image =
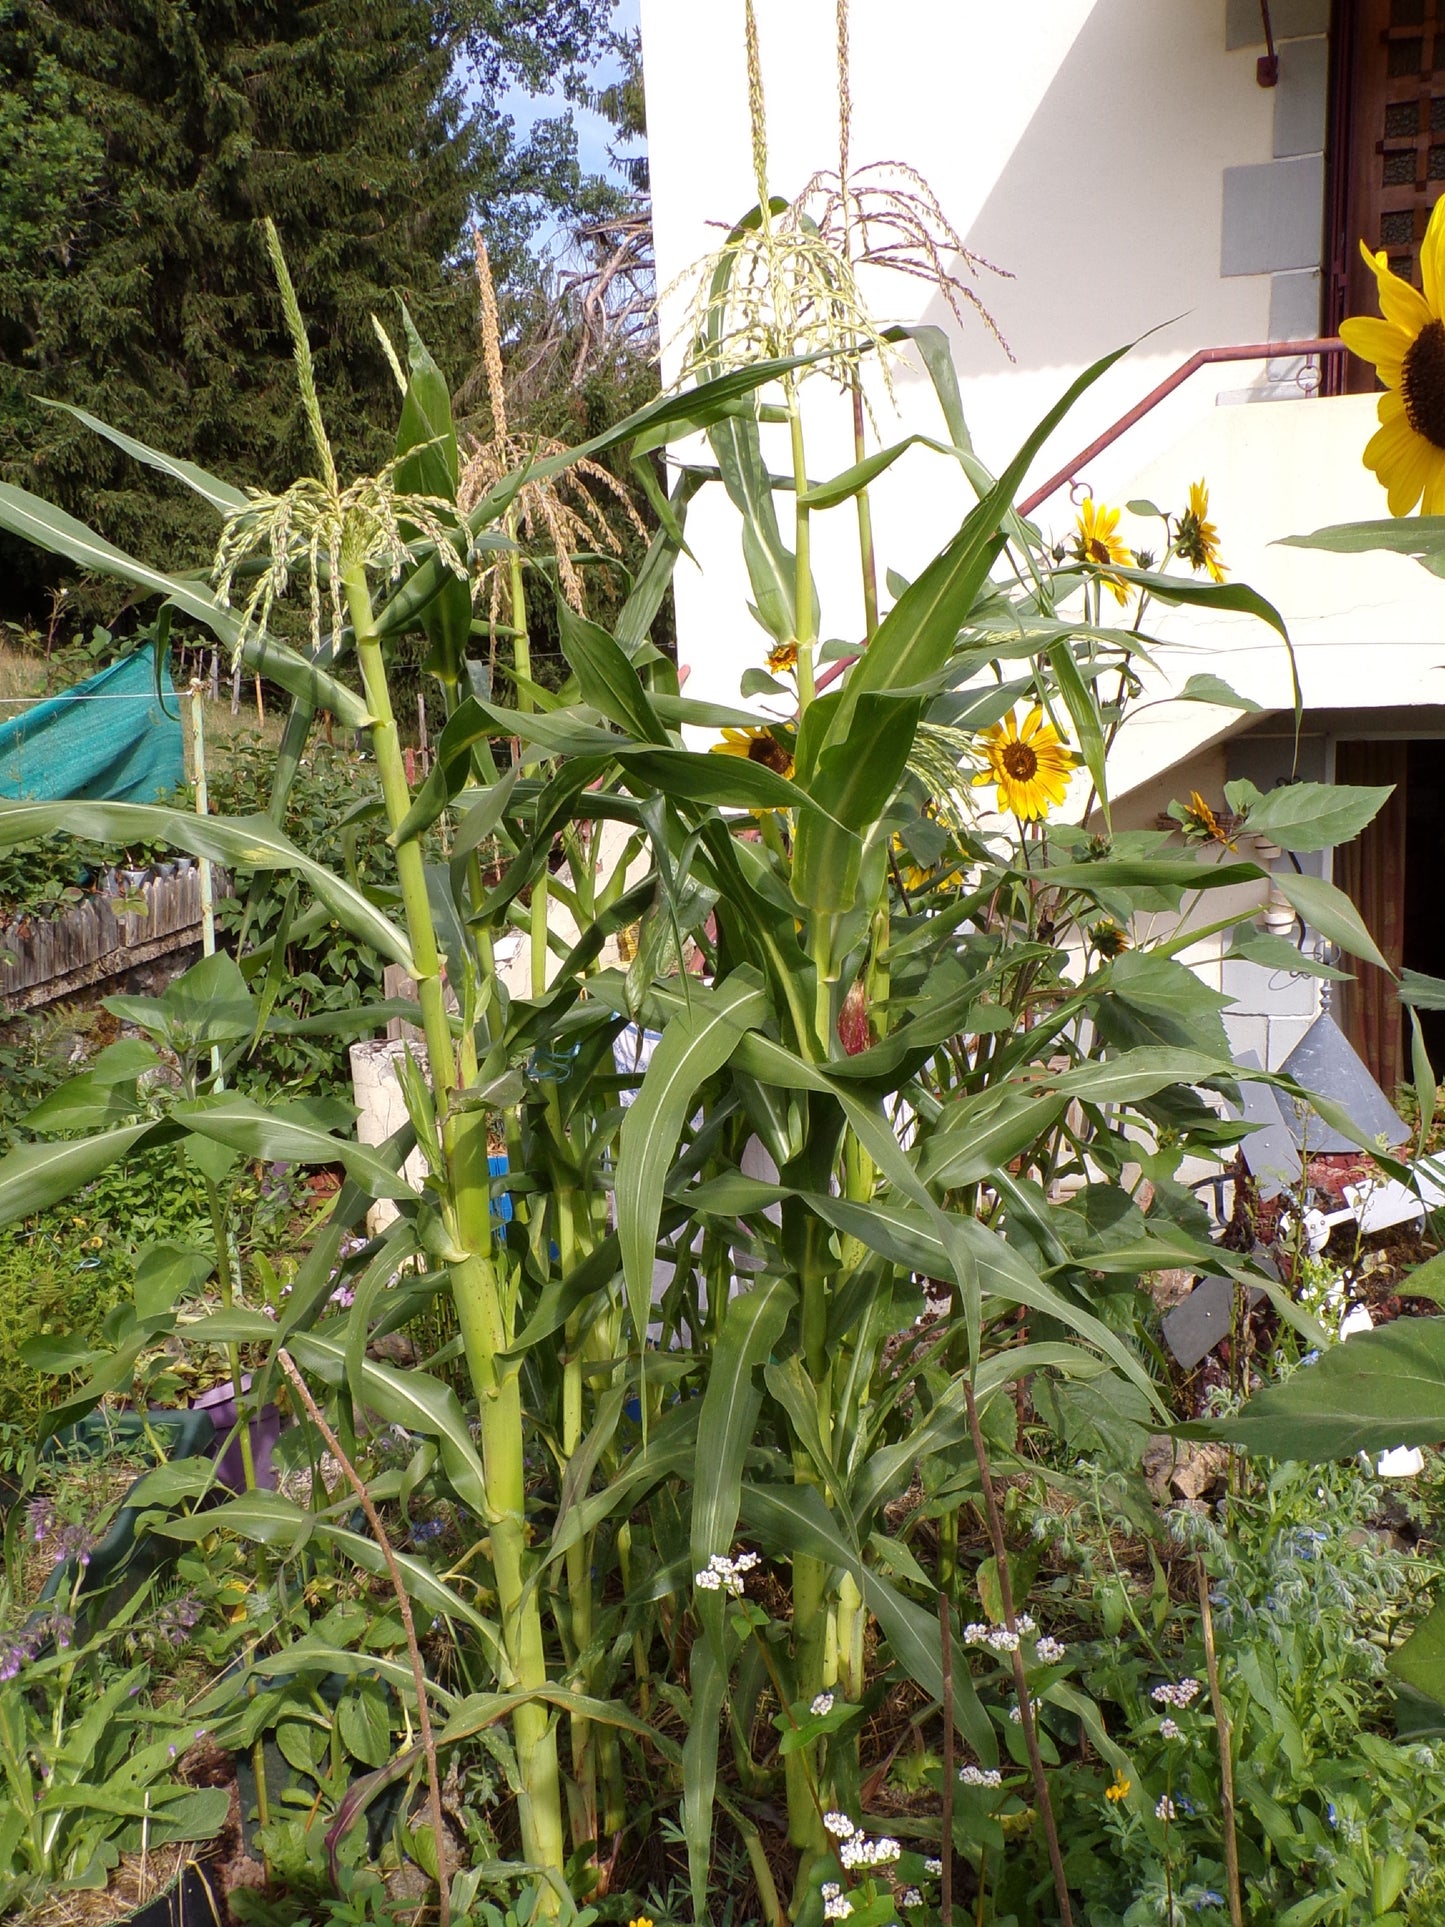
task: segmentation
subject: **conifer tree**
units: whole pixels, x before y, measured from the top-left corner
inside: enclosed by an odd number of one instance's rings
[[[70,400],[141,439],[239,482],[280,483],[304,457],[295,386],[258,224],[265,214],[276,220],[304,306],[342,462],[373,466],[386,459],[395,387],[370,319],[375,312],[395,331],[401,298],[442,362],[457,371],[468,358],[476,321],[464,230],[480,217],[504,269],[516,262],[540,206],[577,193],[576,152],[565,123],[545,123],[525,148],[485,94],[511,72],[539,84],[556,64],[585,53],[592,19],[606,17],[609,0],[477,0],[473,12],[444,14],[434,0],[0,0],[0,476],[45,494],[134,552],[169,565],[206,560],[212,524],[183,491],[159,497],[154,478],[36,397]],[[0,614],[34,610],[37,586],[32,559],[12,548],[0,560]],[[453,73],[461,46],[481,77],[481,104],[465,99]]]

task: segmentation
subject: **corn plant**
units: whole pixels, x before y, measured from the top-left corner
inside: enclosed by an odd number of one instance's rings
[[[213,588],[148,567],[22,490],[0,489],[0,524],[165,599],[292,693],[270,815],[227,821],[126,804],[0,804],[0,845],[58,832],[163,838],[241,869],[287,872],[312,900],[238,963],[256,993],[233,1049],[284,1022],[286,931],[336,921],[415,978],[426,1049],[402,1064],[411,1129],[375,1152],[307,1119],[198,1087],[156,1119],[73,1113],[91,1135],[33,1142],[0,1161],[0,1211],[12,1216],[64,1196],[138,1144],[194,1138],[254,1157],[342,1163],[350,1180],[277,1321],[242,1300],[179,1329],[251,1349],[256,1398],[270,1394],[281,1347],[312,1379],[422,1441],[416,1475],[448,1490],[478,1523],[465,1572],[399,1560],[417,1602],[452,1626],[482,1684],[440,1724],[441,1750],[508,1723],[521,1862],[551,1914],[610,1879],[639,1757],[681,1800],[697,1918],[705,1917],[715,1814],[724,1811],[747,1845],[770,1920],[782,1914],[746,1799],[777,1787],[797,1860],[796,1917],[813,1921],[857,1861],[829,1817],[861,1816],[860,1719],[874,1665],[921,1688],[985,1782],[998,1770],[1000,1702],[956,1629],[978,1620],[985,1583],[959,1552],[959,1513],[975,1507],[992,1533],[994,1612],[1011,1667],[1060,1919],[1073,1917],[1031,1707],[1052,1698],[1112,1757],[1102,1721],[1016,1610],[993,1473],[1015,1451],[1015,1391],[1083,1387],[1157,1425],[1167,1417],[1131,1287],[1161,1265],[1203,1264],[1257,1285],[1311,1332],[1270,1275],[1210,1244],[1177,1168],[1238,1140],[1209,1098],[1234,1083],[1218,998],[1177,960],[1186,937],[1133,945],[1134,918],[1264,876],[1193,818],[1194,842],[1111,830],[1106,753],[1147,664],[1149,602],[1204,603],[1280,619],[1250,590],[1091,550],[1061,559],[1012,504],[1036,452],[1114,355],[1079,377],[996,476],[972,449],[943,337],[867,324],[852,302],[846,259],[806,236],[817,299],[803,322],[732,352],[735,248],[710,265],[689,384],[582,446],[527,461],[463,508],[447,387],[410,324],[396,457],[382,474],[343,484],[334,469],[297,300],[276,254],[316,469],[275,497],[246,492],[93,426],[200,492],[221,518]],[[943,424],[933,457],[955,465],[976,498],[955,535],[861,638],[841,672],[821,661],[809,518],[857,500],[909,444],[877,451],[834,480],[807,479],[798,384],[807,371],[913,349],[932,376]],[[520,610],[522,562],[508,545],[519,491],[622,445],[643,459],[703,432],[716,468],[676,463],[647,558],[610,633],[559,600],[568,684],[553,697],[519,676],[516,708],[468,674],[473,583],[504,557]],[[734,503],[769,663],[750,680],[776,713],[690,701],[651,636],[696,491],[717,477]],[[276,827],[290,777],[320,707],[369,734],[396,873],[384,902],[304,855]],[[389,649],[421,629],[447,714],[430,776],[410,788],[388,687]],[[440,1374],[369,1357],[368,1338],[440,1291],[453,1309],[476,1424]],[[1302,787],[1247,803],[1247,824],[1299,850],[1355,833],[1382,796]],[[378,1554],[337,1515],[254,1491],[206,1517],[281,1550],[319,1532],[375,1568]],[[1348,901],[1313,878],[1275,878],[1314,926],[1357,955],[1377,956]],[[354,1302],[330,1314],[342,1238],[375,1194],[399,1201],[397,1223],[348,1262]],[[786,1582],[787,1610],[773,1623],[749,1608],[744,1537]],[[519,930],[535,945],[529,997],[509,999],[494,967],[498,941]],[[279,645],[269,613],[298,580],[310,605],[310,651]],[[767,187],[734,230],[792,268]],[[1086,826],[1049,820],[1076,760],[1094,787]],[[952,1844],[978,1864],[992,1816],[952,1812]],[[792,467],[771,473],[763,431],[784,422]],[[1121,591],[1133,621],[1104,624],[1100,590]],[[752,1712],[768,1703],[782,1738],[759,1749]],[[429,1169],[420,1191],[399,1174],[414,1141]],[[689,746],[692,731],[722,732],[729,755]],[[644,1072],[626,1054],[646,1032],[658,1038]],[[378,1021],[363,1011],[327,1015],[338,1032]],[[915,1550],[926,1519],[937,1521],[937,1559]],[[436,829],[448,860],[428,865],[421,838]],[[792,495],[791,544],[773,502]]]

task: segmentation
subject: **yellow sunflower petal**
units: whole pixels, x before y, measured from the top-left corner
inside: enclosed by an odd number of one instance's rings
[[[1405,406],[1403,397],[1400,393],[1392,391],[1380,396],[1377,405],[1377,416],[1382,425],[1405,418]]]
[[[1029,710],[1022,726],[1019,731],[1020,740],[1032,744],[1032,740],[1038,731],[1042,718],[1042,707],[1036,704]]]
[[[1364,465],[1376,473],[1383,467],[1392,467],[1404,456],[1415,434],[1403,417],[1380,427],[1367,443],[1363,457]]]
[[[1436,201],[1420,250],[1421,275],[1425,299],[1435,315],[1445,314],[1441,299],[1445,297],[1445,218],[1440,215],[1440,202]]]
[[[1411,337],[1395,324],[1379,318],[1357,317],[1341,323],[1340,336],[1352,353],[1376,366],[1382,380],[1392,387],[1399,384],[1404,356],[1410,345]]]
[[[1365,264],[1377,276],[1388,268],[1388,258],[1383,250],[1376,252],[1371,249],[1362,237],[1358,243],[1359,252]]]
[[[1445,514],[1445,455],[1437,452],[1427,458],[1427,471],[1421,507],[1422,515],[1433,516]]]
[[[1377,289],[1382,315],[1386,321],[1407,329],[1412,340],[1434,318],[1423,296],[1403,279],[1387,269],[1377,275]]]
[[[1392,515],[1403,516],[1412,511],[1424,488],[1428,469],[1427,445],[1418,437],[1411,435],[1409,442],[1392,463],[1388,472],[1381,466],[1374,470],[1387,491],[1387,504]]]

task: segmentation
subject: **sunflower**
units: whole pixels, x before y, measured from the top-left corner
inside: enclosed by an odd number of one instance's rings
[[[910,897],[923,891],[927,886],[932,873],[931,868],[922,866],[914,861],[901,834],[896,833],[892,836],[890,845],[896,875],[903,890]]]
[[[1193,840],[1213,841],[1228,849],[1234,850],[1237,846],[1231,837],[1229,829],[1198,790],[1191,790],[1188,804],[1172,803],[1168,813],[1180,823],[1185,835]]]
[[[722,741],[711,746],[711,753],[735,756],[764,765],[785,778],[792,778],[795,761],[790,749],[764,724],[744,729],[724,727]]]
[[[1175,547],[1179,556],[1188,563],[1195,573],[1205,569],[1214,582],[1222,583],[1226,571],[1219,558],[1219,540],[1216,527],[1209,519],[1209,498],[1206,483],[1202,480],[1189,486],[1189,507],[1178,519]]]
[[[1134,555],[1116,534],[1121,511],[1099,506],[1090,495],[1083,501],[1076,525],[1075,555],[1080,560],[1104,569],[1110,565],[1133,566]],[[1129,587],[1116,577],[1105,574],[1099,577],[1121,605],[1128,602]]]
[[[920,894],[934,885],[952,882],[962,874],[962,864],[956,860],[940,868],[936,865],[923,866],[914,860],[901,834],[895,833],[891,841],[897,876],[904,892],[910,898]]]
[[[1340,336],[1354,353],[1373,364],[1387,392],[1378,401],[1379,428],[1365,448],[1363,460],[1385,488],[1391,514],[1406,515],[1420,502],[1424,515],[1445,514],[1445,319],[1445,206],[1436,201],[1420,251],[1423,294],[1390,270],[1385,252],[1374,254],[1361,242],[1361,253],[1376,278],[1381,318],[1348,318],[1340,327]]]
[[[1132,947],[1132,941],[1127,931],[1112,918],[1105,916],[1089,929],[1088,934],[1095,948],[1103,959],[1114,959]]]
[[[1041,708],[1036,705],[1029,711],[1020,728],[1011,712],[1001,723],[983,732],[981,741],[988,768],[972,778],[974,785],[996,784],[1000,811],[1007,810],[1024,820],[1043,819],[1051,807],[1062,804],[1069,785],[1069,773],[1080,759],[1065,745],[1052,725],[1043,721]]]
[[[774,675],[792,672],[796,669],[798,654],[798,646],[796,641],[791,639],[776,644],[768,653],[765,660],[767,669]]]

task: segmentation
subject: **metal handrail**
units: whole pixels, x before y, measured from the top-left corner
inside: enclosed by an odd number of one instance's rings
[[[1059,488],[1075,480],[1078,470],[1117,441],[1143,417],[1203,367],[1223,363],[1343,353],[1346,345],[1337,337],[1320,337],[1298,340],[1206,348],[1198,350],[1053,476],[1016,505],[1018,513],[1027,517]],[[852,655],[829,665],[818,675],[816,686],[821,689],[829,685],[858,658]]]
[[[1336,337],[1319,337],[1300,340],[1206,348],[1197,351],[1067,464],[1017,505],[1019,514],[1029,515],[1059,487],[1075,480],[1078,469],[1108,448],[1150,411],[1204,366],[1222,363],[1344,353],[1344,344]]]

